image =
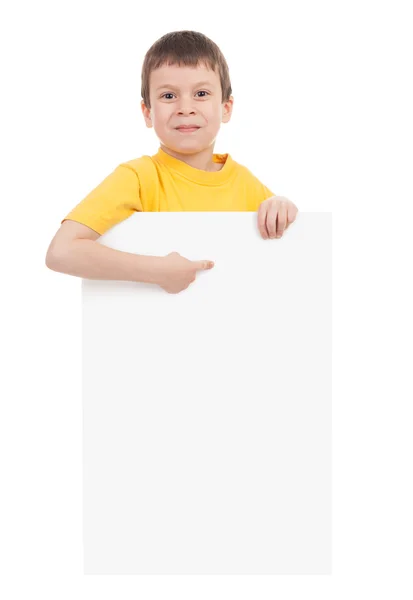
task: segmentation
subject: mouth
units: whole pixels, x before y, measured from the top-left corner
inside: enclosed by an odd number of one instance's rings
[[[199,127],[180,127],[176,128],[177,131],[183,133],[192,133],[199,130],[201,128]]]

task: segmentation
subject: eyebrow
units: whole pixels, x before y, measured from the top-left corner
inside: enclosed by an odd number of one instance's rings
[[[158,91],[164,88],[173,89],[177,90],[179,88],[171,84],[164,84],[156,89],[156,91]],[[211,82],[207,81],[202,81],[195,84],[194,87],[197,87],[207,85],[210,87],[213,87],[213,84]]]

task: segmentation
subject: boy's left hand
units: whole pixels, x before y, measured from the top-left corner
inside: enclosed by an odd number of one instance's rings
[[[296,218],[298,210],[296,206],[291,201],[284,197],[280,196],[274,196],[267,199],[260,204],[258,211],[258,227],[263,239],[281,238],[284,232],[288,227]]]

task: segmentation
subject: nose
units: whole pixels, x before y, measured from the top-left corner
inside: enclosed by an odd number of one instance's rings
[[[187,107],[189,106],[183,105],[185,106],[181,106],[181,107],[177,112],[178,115],[187,115],[196,114],[196,111],[192,108]]]

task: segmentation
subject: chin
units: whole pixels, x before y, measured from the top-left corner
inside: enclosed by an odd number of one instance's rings
[[[171,149],[182,154],[193,154],[199,152],[207,148],[203,145],[197,144],[186,142],[188,143],[183,143],[179,145],[175,143],[167,144],[163,144]]]

